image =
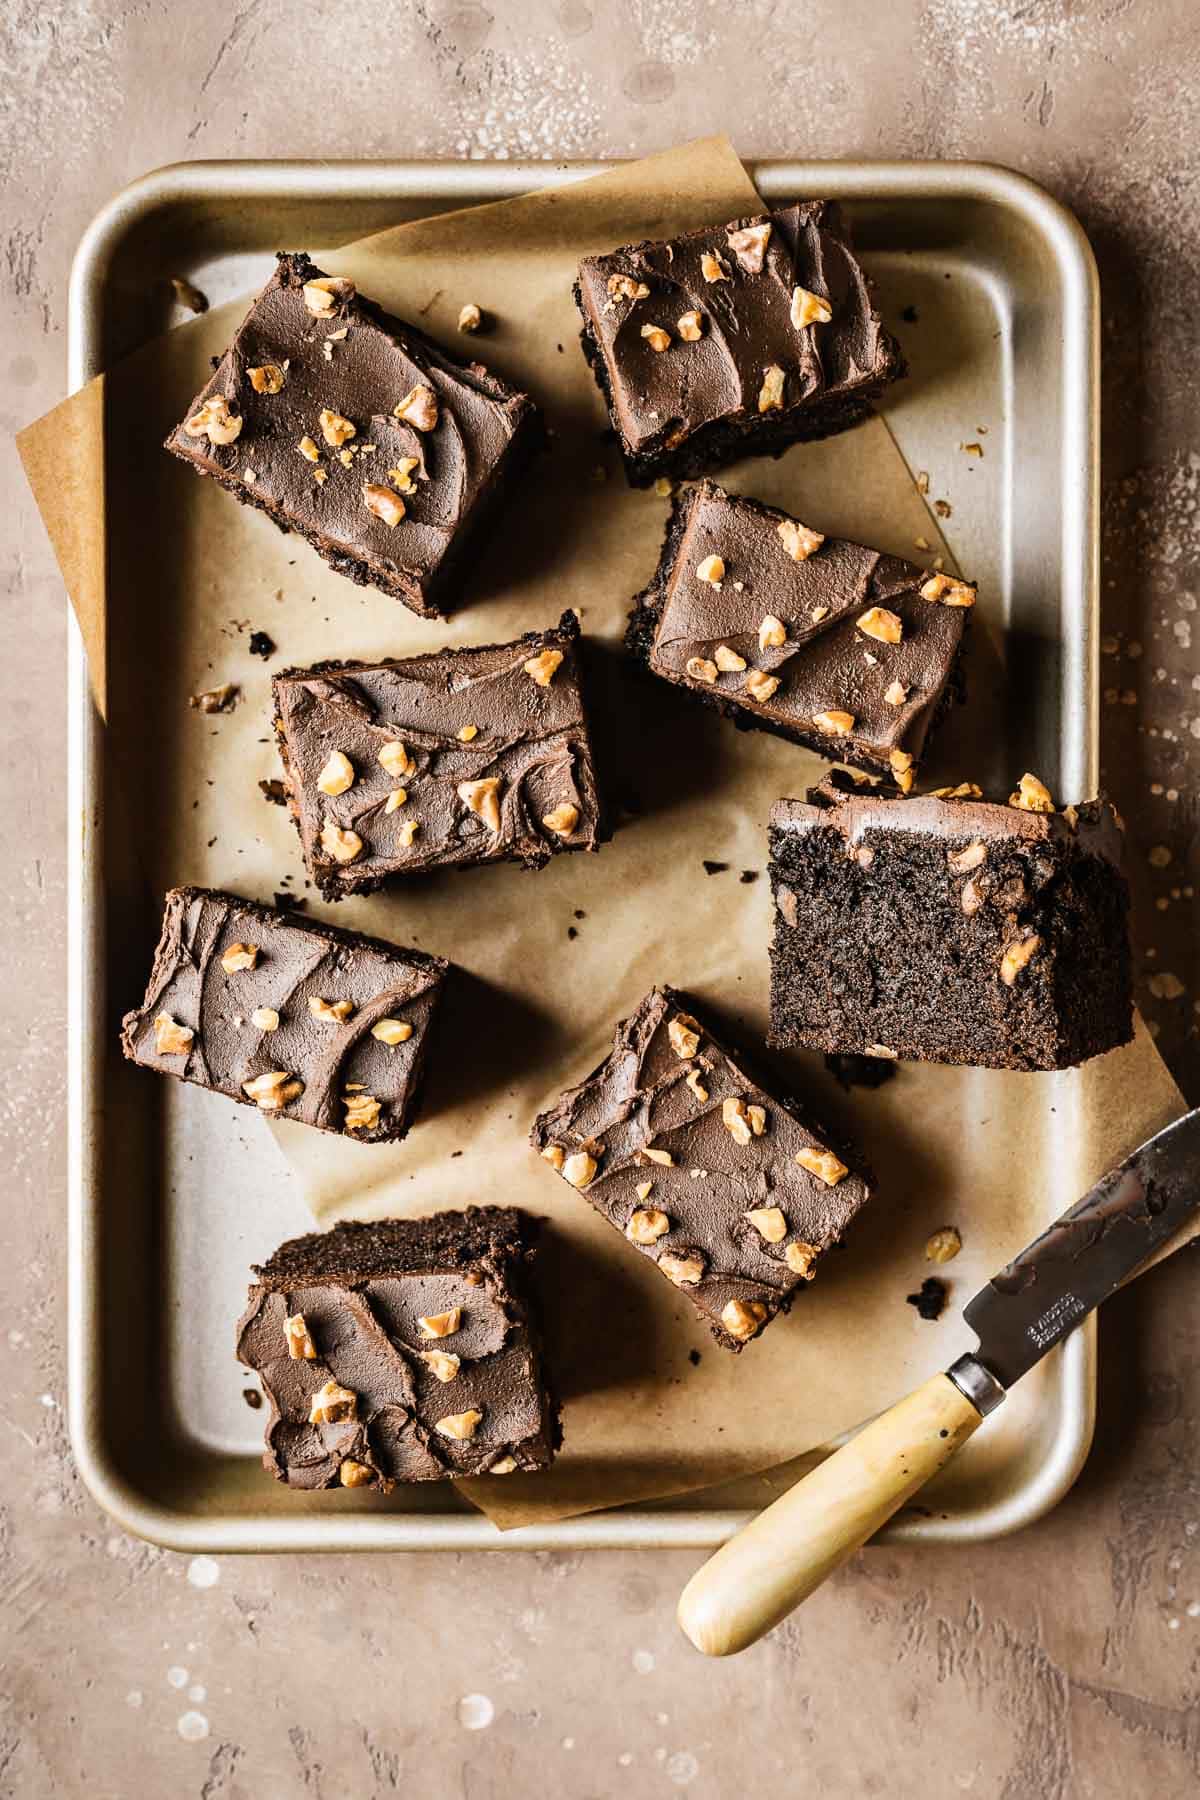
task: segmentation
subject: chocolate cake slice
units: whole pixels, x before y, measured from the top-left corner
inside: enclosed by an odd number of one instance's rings
[[[538,1223],[515,1208],[473,1208],[422,1219],[346,1224],[287,1242],[260,1268],[237,1330],[237,1357],[259,1375],[271,1409],[265,1432],[264,1466],[280,1481],[300,1489],[373,1487],[385,1492],[396,1484],[533,1470],[549,1465],[561,1438],[557,1411],[542,1369],[538,1326],[529,1281]]]
[[[794,442],[838,433],[867,416],[887,385],[906,372],[898,344],[882,325],[838,205],[809,200],[661,242],[644,242],[583,259],[575,292],[583,323],[582,346],[609,408],[631,484],[699,475],[746,455],[780,453]]]
[[[437,616],[449,603],[476,530],[499,505],[513,475],[544,436],[534,403],[477,363],[460,364],[420,331],[358,295],[351,281],[326,275],[303,253],[284,253],[212,375],[165,446],[234,495],[305,538],[334,569],[359,584],[376,586],[425,616]]]
[[[207,1088],[263,1111],[373,1143],[403,1139],[412,1123],[423,1081],[429,1037],[449,965],[443,959],[211,890],[184,886],[167,892],[161,935],[143,1004],[123,1018],[122,1043],[126,1057],[148,1068]]]
[[[783,799],[772,810],[769,836],[776,919],[771,961],[771,1042],[837,1052],[1008,1069],[1045,1070],[1070,1067],[1132,1038],[1132,1009],[1127,887],[1121,871],[1121,828],[1112,806],[1098,800],[1056,811],[1043,783],[1027,774],[1008,805],[983,801],[977,788],[906,799],[865,792],[841,793],[826,783],[799,800]]]
[[[838,761],[852,763],[886,775],[907,792],[931,732],[951,701],[962,696],[960,658],[975,591],[971,585],[849,541],[823,536],[787,514],[705,482],[676,495],[655,579],[633,604],[626,645],[655,674],[689,690],[742,727],[768,730]]]
[[[819,1258],[837,1242],[870,1195],[870,1182],[859,1157],[813,1122],[800,1103],[761,1085],[739,1052],[730,1049],[712,1032],[695,1001],[669,987],[658,987],[616,1028],[613,1049],[607,1060],[534,1122],[531,1141],[544,1158],[689,1298],[723,1348],[738,1352],[779,1313],[788,1310],[797,1286],[813,1278]]]
[[[284,672],[274,679],[276,726],[290,804],[308,869],[327,899],[378,888],[386,878],[513,859],[535,870],[558,852],[596,850],[603,832],[581,678],[578,620],[570,611],[551,629],[530,633],[513,643],[442,651],[410,659],[377,663],[328,663]]]

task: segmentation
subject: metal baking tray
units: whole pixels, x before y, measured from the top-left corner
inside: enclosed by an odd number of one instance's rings
[[[126,1529],[181,1551],[713,1547],[741,1526],[774,1489],[769,1476],[718,1491],[501,1534],[448,1486],[424,1486],[354,1511],[301,1501],[263,1479],[257,1450],[261,1416],[248,1410],[239,1433],[206,1429],[203,1399],[188,1386],[186,1290],[176,1273],[200,1242],[189,1237],[200,1179],[205,1200],[230,1182],[201,1126],[164,1156],[152,1106],[137,1120],[111,1105],[116,1049],[106,975],[124,925],[108,906],[107,857],[122,854],[119,828],[103,806],[106,734],[90,699],[82,642],[73,624],[70,645],[69,1185],[70,1427],[75,1458],[93,1495]],[[1032,765],[1073,796],[1096,791],[1098,293],[1093,255],[1076,221],[1030,181],[1000,168],[966,163],[767,163],[753,170],[766,201],[819,193],[848,203],[859,244],[891,315],[915,303],[923,325],[906,340],[916,375],[889,404],[888,421],[912,468],[930,469],[936,495],[963,435],[988,418],[987,481],[956,479],[952,543],[1002,616],[1009,646],[1036,643],[1004,699],[1011,744],[997,746],[997,768]],[[73,390],[171,322],[169,278],[187,276],[215,302],[252,290],[276,247],[331,248],[403,220],[600,172],[600,165],[437,163],[212,163],[172,166],[146,176],[113,199],[87,229],[72,266],[68,376]],[[1093,1317],[1039,1371],[1040,1386],[1024,1409],[1006,1407],[926,1495],[929,1507],[901,1514],[885,1534],[895,1542],[976,1541],[1027,1525],[1065,1494],[1087,1455],[1094,1423],[1096,1331]],[[237,1161],[236,1192],[285,1235],[303,1227],[272,1146],[251,1143]],[[119,584],[110,594],[110,658],[123,654]]]

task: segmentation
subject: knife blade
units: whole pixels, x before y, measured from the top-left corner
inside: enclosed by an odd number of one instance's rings
[[[1199,1108],[1156,1134],[1107,1175],[991,1280],[967,1305],[963,1315],[979,1336],[979,1346],[869,1423],[728,1541],[689,1581],[679,1601],[678,1622],[696,1647],[709,1655],[727,1655],[746,1647],[777,1623],[889,1520],[964,1444],[1015,1383],[1177,1233],[1200,1203],[1200,1112]]]
[[[964,1307],[964,1316],[979,1338],[977,1359],[1006,1391],[1118,1287],[1184,1224],[1200,1200],[1200,1112],[1199,1108],[1157,1133],[1103,1179],[986,1284]]]

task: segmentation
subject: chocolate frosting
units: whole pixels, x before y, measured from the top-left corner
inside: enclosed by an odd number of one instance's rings
[[[305,303],[303,288],[323,274],[303,253],[280,254],[275,274],[260,293],[212,377],[188,410],[189,419],[209,398],[220,395],[244,422],[237,440],[225,447],[186,432],[182,423],[168,437],[166,447],[309,539],[337,567],[341,558],[366,567],[371,581],[397,594],[419,612],[435,613],[436,578],[460,534],[487,496],[520,428],[535,417],[532,402],[475,363],[458,364],[423,334],[358,296],[350,283],[334,294],[330,315],[315,318]],[[363,484],[390,486],[389,473],[404,457],[417,459],[410,476],[416,491],[403,494],[404,518],[392,528],[365,508]],[[437,426],[426,432],[394,416],[393,409],[419,385],[433,390],[438,406]],[[352,422],[356,435],[339,448],[326,443],[319,419],[324,408]],[[269,365],[280,369],[284,382],[277,393],[255,391],[247,370]],[[306,438],[314,442],[319,460],[310,462],[297,447]]]
[[[143,1004],[123,1020],[122,1041],[126,1057],[151,1069],[205,1086],[250,1106],[242,1084],[263,1073],[283,1071],[303,1083],[303,1092],[274,1115],[343,1133],[347,1102],[364,1095],[381,1103],[377,1124],[346,1133],[364,1142],[402,1138],[411,1122],[423,1072],[429,1032],[449,964],[439,958],[261,906],[221,892],[185,887],[167,893],[161,935]],[[163,1013],[195,1034],[185,1051],[159,1051],[155,1018]],[[411,1025],[411,1037],[391,1047],[372,1036],[372,1028],[385,1018]],[[352,1002],[353,1010],[345,1021],[312,1016],[309,999]],[[226,972],[222,958],[239,943],[259,950],[255,967]],[[278,1013],[278,1028],[261,1030],[252,1017],[261,1008]]]
[[[800,833],[817,828],[835,828],[851,848],[878,832],[915,832],[945,838],[948,843],[1004,840],[1074,849],[1080,854],[1101,857],[1120,869],[1123,859],[1123,826],[1112,804],[1101,798],[1050,813],[1029,811],[1005,803],[964,796],[944,798],[933,795],[898,796],[866,791],[836,794],[824,786],[808,790],[806,801],[782,799],[773,805],[769,819],[771,832]]]
[[[512,644],[446,651],[397,662],[328,664],[283,673],[274,680],[278,730],[290,801],[307,865],[328,897],[376,886],[389,876],[513,859],[537,868],[559,850],[595,850],[600,838],[600,813],[580,683],[578,621],[568,612],[555,629],[529,634]],[[498,831],[468,805],[458,790],[466,782],[497,779]],[[352,863],[336,863],[321,846],[326,821],[357,833],[365,847]],[[350,759],[355,785],[332,799],[317,789],[318,776],[335,750]],[[400,741],[415,767],[408,773],[389,772],[377,759],[383,745]],[[524,665],[548,651],[562,658],[545,686],[531,678]],[[542,822],[567,805],[578,815],[564,836]],[[401,788],[408,798],[390,814],[385,810],[389,794]],[[403,827],[418,825],[411,846],[403,843]],[[475,734],[463,743],[458,733],[475,727]]]
[[[822,397],[872,387],[899,362],[898,351],[873,307],[866,277],[849,247],[837,205],[812,200],[681,236],[670,242],[646,242],[585,259],[580,266],[579,295],[584,314],[604,357],[613,412],[625,443],[637,453],[662,440],[674,446],[705,425],[746,412],[758,417],[758,399],[766,367],[777,364],[785,373],[784,411],[808,407]],[[791,320],[792,294],[797,285],[829,302],[833,314],[827,323],[796,327]],[[762,224],[771,228],[760,269],[753,255],[740,261],[729,235]],[[677,337],[677,320],[691,310],[702,314],[701,336],[694,342]],[[669,350],[657,353],[641,332],[645,325],[663,326],[673,336]],[[650,288],[647,297],[630,298],[610,291],[609,281],[622,277]],[[708,282],[701,267],[704,255],[718,255],[729,279]]]
[[[789,515],[705,481],[678,494],[655,582],[638,600],[633,632],[654,625],[648,664],[654,672],[794,739],[887,770],[892,749],[919,758],[935,719],[948,697],[969,610],[930,602],[919,594],[929,572],[901,559],[840,539],[828,538],[806,560],[794,561],[778,534]],[[747,672],[717,672],[715,684],[694,678],[686,666],[695,658],[711,662],[722,644],[746,661]],[[881,607],[901,620],[902,638],[894,645],[863,634],[857,622],[869,608]],[[761,702],[746,690],[746,673],[757,669],[780,680],[779,690]],[[834,737],[814,723],[814,714],[845,712],[855,721],[847,737]],[[760,648],[759,626],[770,615],[786,627],[785,644]],[[697,568],[714,554],[725,564],[719,587],[698,577]],[[903,702],[892,706],[884,696],[896,680],[907,690]]]
[[[265,1432],[264,1466],[279,1479],[302,1490],[339,1486],[342,1461],[362,1464],[384,1492],[395,1483],[481,1475],[506,1456],[525,1469],[549,1463],[557,1436],[552,1406],[540,1375],[536,1326],[523,1292],[522,1265],[532,1255],[533,1221],[511,1209],[487,1208],[423,1220],[344,1225],[287,1243],[257,1274],[237,1335],[237,1357],[259,1375],[271,1409]],[[331,1380],[356,1396],[355,1418],[326,1425],[310,1421],[314,1396]],[[301,1313],[317,1356],[311,1360],[290,1355],[285,1320]],[[436,1430],[437,1421],[472,1411],[482,1415],[471,1436],[460,1441]],[[435,1338],[423,1333],[417,1321],[459,1311],[456,1330]],[[450,1381],[441,1381],[421,1355],[434,1350],[460,1359]]]
[[[534,1123],[531,1141],[539,1151],[556,1145],[567,1155],[584,1148],[599,1167],[582,1195],[622,1232],[638,1208],[655,1208],[667,1214],[671,1228],[651,1246],[635,1246],[656,1262],[665,1254],[684,1258],[698,1251],[705,1261],[700,1283],[682,1287],[726,1348],[741,1348],[720,1326],[721,1311],[732,1300],[759,1302],[767,1309],[763,1324],[786,1306],[803,1277],[784,1261],[789,1244],[800,1243],[812,1249],[812,1263],[836,1242],[870,1195],[870,1183],[853,1170],[831,1186],[795,1163],[796,1152],[805,1147],[828,1148],[831,1140],[804,1116],[796,1103],[763,1089],[736,1053],[726,1048],[703,1022],[690,996],[659,986],[617,1027],[610,1057]],[[723,1123],[723,1103],[731,1098],[766,1109],[765,1132],[740,1144]],[[766,1242],[746,1216],[749,1210],[779,1207],[785,1216],[787,1233],[778,1243]],[[671,1043],[669,1026],[681,1013],[698,1027],[700,1039],[695,1055],[682,1060]],[[645,1155],[647,1147],[671,1153],[673,1166],[663,1166]],[[650,1179],[654,1184],[648,1199],[639,1199],[635,1187]],[[688,1076],[708,1093],[700,1099]]]

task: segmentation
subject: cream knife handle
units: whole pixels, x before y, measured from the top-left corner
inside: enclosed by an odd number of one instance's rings
[[[946,1464],[1003,1396],[1003,1390],[973,1357],[963,1357],[953,1371],[980,1400],[976,1405],[949,1374],[941,1372],[866,1426],[742,1529],[695,1573],[681,1595],[677,1615],[680,1626],[697,1649],[710,1656],[730,1655],[751,1645],[805,1599]]]

